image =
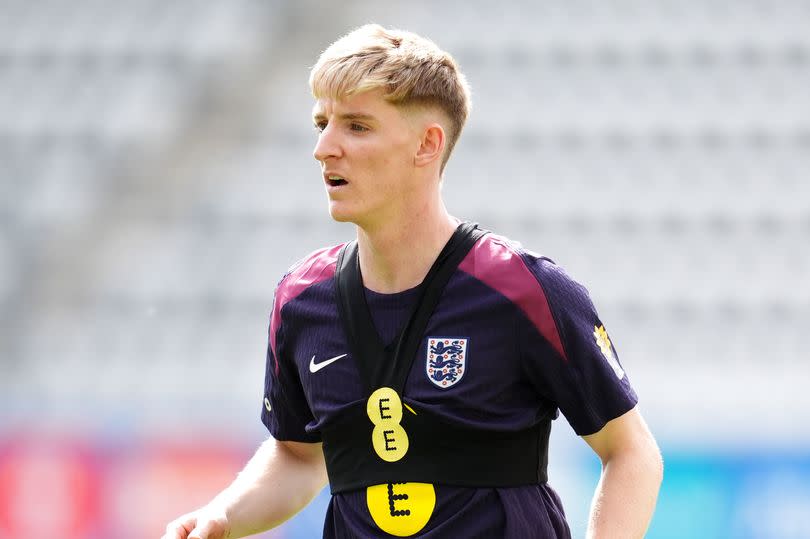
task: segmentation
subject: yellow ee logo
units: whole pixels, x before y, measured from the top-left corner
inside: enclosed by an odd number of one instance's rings
[[[403,413],[402,403],[396,391],[387,387],[382,387],[374,391],[367,401],[367,415],[375,426],[372,432],[372,444],[379,457],[388,462],[394,462],[403,458],[409,449],[409,440],[406,432],[400,424]]]
[[[435,508],[436,496],[433,485],[428,483],[389,483],[367,487],[367,505],[374,521],[381,530],[398,537],[409,537],[420,531],[428,522]]]

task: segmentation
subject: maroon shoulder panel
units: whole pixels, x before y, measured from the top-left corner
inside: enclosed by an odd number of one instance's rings
[[[314,252],[297,265],[282,281],[276,289],[271,321],[269,340],[274,357],[276,374],[280,371],[276,348],[276,336],[281,323],[281,311],[284,306],[303,292],[310,286],[334,277],[338,253],[344,245],[340,244],[336,246],[322,249]]]
[[[544,290],[532,272],[527,268],[523,258],[505,238],[492,234],[486,234],[473,248],[459,266],[459,269],[469,274],[506,297],[523,311],[527,317],[564,360],[567,359],[560,335]]]

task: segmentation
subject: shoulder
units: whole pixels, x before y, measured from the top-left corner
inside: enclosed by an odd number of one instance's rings
[[[282,324],[282,309],[293,300],[310,287],[334,277],[338,254],[345,243],[314,251],[291,266],[277,284],[275,291],[270,315],[269,344],[273,354],[277,355],[277,335]],[[278,365],[276,361],[276,369],[278,372]]]
[[[527,249],[519,242],[498,234],[488,233],[480,239],[460,265],[460,269],[482,280],[503,283],[526,282],[545,288],[546,284],[567,286],[584,288],[567,274],[565,270],[548,257]]]
[[[280,280],[276,288],[274,303],[285,302],[298,295],[310,286],[331,278],[334,276],[338,254],[345,243],[328,247],[314,251],[293,264],[285,273]]]
[[[474,246],[459,266],[460,270],[468,274],[505,297],[519,309],[538,331],[542,335],[548,340],[561,356],[565,356],[558,327],[556,310],[559,306],[556,281],[573,281],[549,258],[525,249],[520,243],[496,234],[490,233],[482,237]]]
[[[512,280],[517,279],[533,281],[545,291],[555,296],[584,297],[588,295],[587,288],[572,276],[561,266],[548,256],[527,249],[519,242],[500,235],[489,233],[478,242],[462,264],[462,269],[469,273],[492,277],[500,275],[502,280]]]
[[[314,285],[332,278],[335,273],[338,254],[345,243],[320,249],[309,254],[291,266],[280,280],[275,289],[271,316],[274,321],[273,325],[277,328],[280,323],[281,310],[286,305]]]
[[[530,271],[544,290],[553,311],[562,309],[577,308],[584,308],[593,309],[587,287],[573,277],[562,267],[549,258],[538,255],[529,251],[524,251],[522,255]]]

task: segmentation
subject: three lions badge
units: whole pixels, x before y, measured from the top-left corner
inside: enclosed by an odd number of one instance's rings
[[[426,366],[426,373],[429,380],[438,387],[445,389],[451,387],[460,381],[466,371],[467,348],[468,338],[438,337],[429,337],[427,341]]]

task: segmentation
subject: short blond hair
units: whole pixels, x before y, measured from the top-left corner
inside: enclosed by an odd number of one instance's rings
[[[441,166],[443,170],[467,120],[471,104],[469,87],[454,58],[430,40],[414,33],[395,29],[388,29],[376,24],[368,24],[358,28],[334,42],[323,52],[311,71],[309,82],[312,93],[316,99],[325,98],[338,99],[380,87],[385,90],[384,99],[395,105],[436,107],[445,113],[450,122],[445,151]]]

